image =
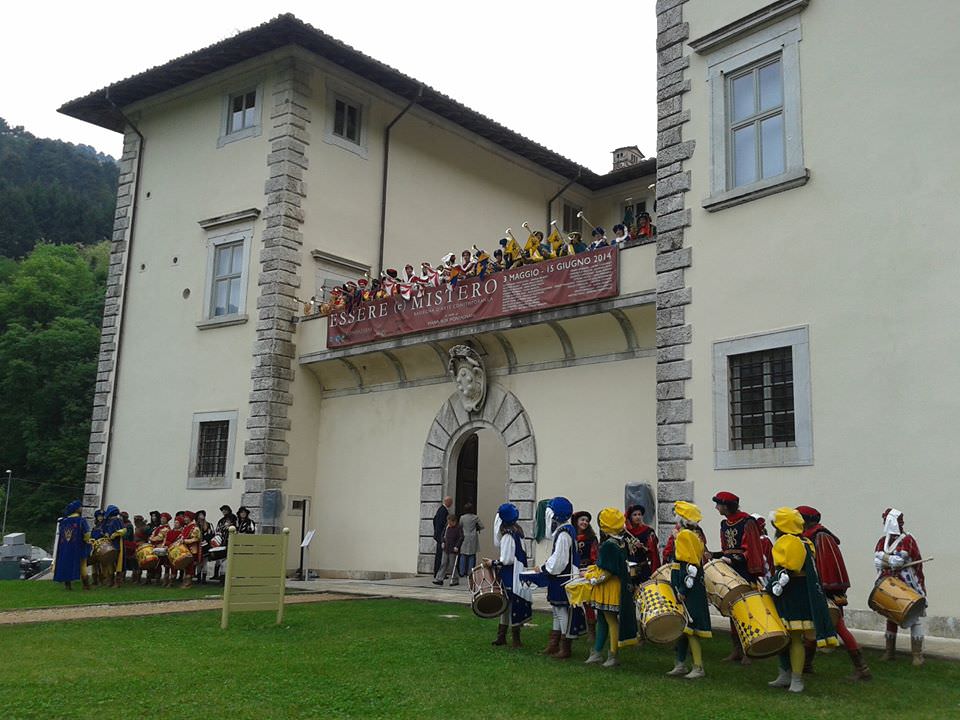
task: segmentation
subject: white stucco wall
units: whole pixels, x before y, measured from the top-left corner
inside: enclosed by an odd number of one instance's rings
[[[697,141],[687,206],[694,208],[685,243],[693,247],[693,265],[685,276],[695,298],[686,315],[693,328],[693,380],[687,383],[687,397],[693,398],[694,422],[689,431],[695,454],[687,469],[712,529],[711,495],[720,488],[739,493],[747,511],[764,512],[781,505],[809,504],[821,509],[824,523],[841,537],[853,584],[851,607],[864,608],[873,580],[872,551],[881,530],[880,512],[891,505],[901,508],[925,555],[938,558],[926,567],[932,615],[960,616],[960,583],[951,568],[960,561],[957,545],[937,527],[943,510],[960,505],[960,491],[954,478],[960,455],[953,431],[958,408],[953,358],[960,352],[956,280],[959,258],[956,215],[944,205],[945,192],[960,185],[960,151],[953,137],[960,115],[960,100],[946,92],[959,58],[953,31],[960,21],[960,6],[936,2],[936,12],[916,12],[895,1],[831,3],[813,0],[801,15],[800,67],[804,160],[812,175],[808,185],[711,214],[699,205],[710,192],[709,104],[704,57],[690,53],[691,92],[682,100],[692,115],[683,136]],[[814,464],[807,467],[716,471],[713,464],[712,344],[720,339],[808,324],[812,386]],[[683,6],[691,38],[697,38],[768,3],[695,1]],[[892,43],[888,29],[910,25],[910,34]]]

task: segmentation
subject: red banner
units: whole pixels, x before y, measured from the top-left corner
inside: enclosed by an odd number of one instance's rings
[[[616,296],[618,292],[618,249],[603,248],[594,251],[547,261],[461,282],[454,286],[446,285],[436,288],[426,288],[422,296],[405,301],[398,297],[360,303],[348,311],[333,312],[328,318],[327,348],[338,348],[413,333],[474,323],[484,320],[536,311]]]

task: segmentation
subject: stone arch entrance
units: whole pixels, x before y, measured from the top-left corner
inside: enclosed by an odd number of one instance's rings
[[[506,447],[507,467],[506,499],[515,504],[520,512],[520,523],[527,538],[532,538],[536,495],[536,449],[534,433],[526,411],[515,395],[492,382],[488,387],[485,405],[477,412],[468,412],[463,406],[459,393],[454,393],[444,402],[431,425],[422,455],[418,572],[431,573],[433,568],[435,547],[432,520],[444,496],[453,495],[457,463],[463,443],[479,429],[489,429],[501,439]],[[526,542],[528,553],[532,552],[531,539]],[[486,525],[491,518],[481,518]]]

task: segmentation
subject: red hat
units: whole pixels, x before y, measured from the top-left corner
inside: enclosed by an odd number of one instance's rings
[[[192,511],[183,511],[183,516],[192,522],[195,518],[195,513]]]
[[[126,511],[122,511],[120,514],[120,516],[124,519],[129,519],[129,513]]]
[[[163,523],[168,523],[172,518],[172,516],[168,513],[164,512],[160,514],[160,518]]]
[[[141,521],[145,520],[144,516],[138,514],[134,516],[134,521],[140,520]]]
[[[821,514],[814,508],[804,505],[802,506],[798,506],[796,509],[806,521],[813,522],[819,522],[821,518]]]
[[[720,491],[712,499],[713,503],[724,504],[730,504],[739,505],[740,499],[736,494],[724,491]]]

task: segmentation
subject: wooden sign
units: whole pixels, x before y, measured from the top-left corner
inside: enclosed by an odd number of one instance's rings
[[[290,531],[285,527],[280,535],[237,534],[235,527],[230,526],[229,533],[221,628],[227,629],[230,612],[276,610],[278,625],[283,621],[287,549]]]

